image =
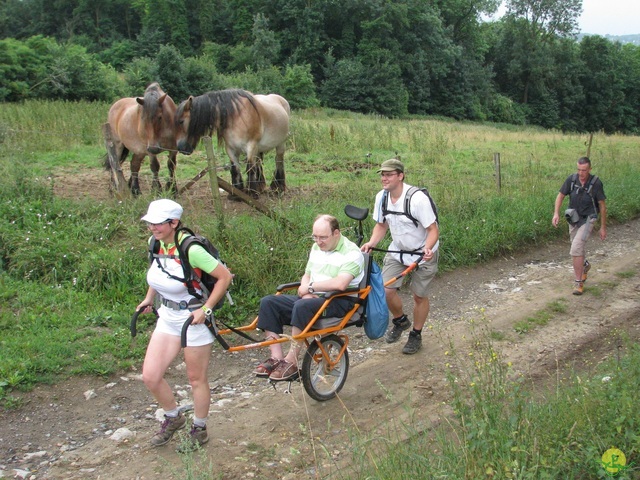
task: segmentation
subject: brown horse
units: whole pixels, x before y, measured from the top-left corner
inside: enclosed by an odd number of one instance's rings
[[[167,190],[175,191],[176,187],[175,174],[177,150],[174,127],[176,105],[169,95],[162,90],[158,83],[154,82],[147,87],[143,97],[129,97],[118,100],[111,107],[108,114],[108,120],[115,145],[117,161],[121,164],[126,160],[128,153],[132,152],[131,167],[131,175],[128,183],[132,193],[136,195],[140,193],[138,175],[142,161],[148,154],[150,158],[150,167],[153,174],[153,188],[157,190],[162,188],[158,176],[160,166],[156,156],[164,150],[168,150],[169,157],[167,162],[170,178],[166,185]],[[107,157],[104,164],[107,171],[111,168]]]
[[[274,179],[271,185],[271,190],[284,191],[286,187],[285,183],[284,160],[285,144],[289,130],[290,107],[286,99],[276,94],[264,95],[254,95],[244,90],[223,90],[209,92],[199,96],[191,96],[179,105],[175,116],[176,126],[176,138],[179,152],[190,155],[202,136],[216,132],[219,146],[223,142],[231,162],[232,184],[239,189],[244,189],[239,162],[240,155],[244,153],[247,157],[248,191],[261,193],[265,188],[265,182],[262,166],[263,153],[276,148],[276,167]]]

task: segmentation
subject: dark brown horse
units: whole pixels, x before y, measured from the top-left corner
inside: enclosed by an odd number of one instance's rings
[[[158,83],[154,82],[147,87],[143,97],[129,97],[118,100],[111,106],[108,116],[108,120],[115,145],[117,161],[121,164],[126,160],[128,153],[132,152],[131,165],[131,175],[128,183],[133,194],[140,194],[138,175],[142,161],[148,154],[150,158],[150,167],[153,174],[153,188],[157,190],[162,188],[158,176],[160,166],[156,155],[167,149],[169,157],[167,162],[170,178],[165,187],[169,190],[175,191],[176,187],[175,175],[177,148],[175,136],[174,124],[176,105],[169,95],[162,90]],[[105,157],[105,169],[110,169],[110,162]]]
[[[265,182],[262,166],[263,153],[276,148],[276,167],[274,179],[271,185],[271,190],[284,191],[286,187],[285,183],[284,160],[285,145],[289,130],[290,106],[284,98],[276,94],[264,95],[254,95],[244,90],[223,90],[209,92],[199,96],[191,96],[180,104],[176,113],[176,138],[179,152],[190,155],[202,136],[216,132],[219,145],[224,143],[228,155],[231,160],[232,183],[237,188],[244,189],[239,162],[241,154],[247,154],[248,191],[261,192],[265,189]]]

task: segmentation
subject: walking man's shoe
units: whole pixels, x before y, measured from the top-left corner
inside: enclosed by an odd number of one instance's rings
[[[410,321],[406,315],[404,315],[398,320],[392,320],[393,326],[390,330],[387,331],[385,339],[387,343],[393,343],[399,340],[403,331],[408,329],[411,325]]]
[[[420,350],[421,346],[421,334],[415,331],[411,331],[409,334],[408,340],[402,350],[403,354],[415,354]]]
[[[576,295],[583,295],[584,283],[583,281],[577,281],[576,279],[574,286],[573,294]]]
[[[590,263],[586,260],[585,259],[583,267],[582,282],[585,282],[587,279],[588,273],[591,267]]]
[[[186,423],[186,419],[181,411],[177,417],[169,417],[165,414],[165,420],[162,422],[160,431],[151,438],[150,443],[154,446],[160,446],[169,442],[176,431],[183,428]]]

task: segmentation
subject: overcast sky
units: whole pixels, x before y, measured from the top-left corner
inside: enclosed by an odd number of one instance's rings
[[[587,33],[603,35],[609,34],[614,35],[640,34],[640,0],[583,0],[583,13],[579,20],[579,24],[581,33]]]
[[[582,0],[583,12],[579,20],[579,33],[583,33],[603,35],[617,35],[640,34],[640,0]],[[499,18],[505,11],[504,1],[494,18]]]

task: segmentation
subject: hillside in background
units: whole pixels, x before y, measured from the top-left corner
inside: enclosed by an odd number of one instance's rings
[[[632,44],[640,47],[640,32],[639,34],[621,35],[604,35],[603,37],[613,42],[618,42],[622,44]],[[578,35],[578,40],[582,40],[583,37],[596,35],[589,33],[582,33]]]

